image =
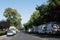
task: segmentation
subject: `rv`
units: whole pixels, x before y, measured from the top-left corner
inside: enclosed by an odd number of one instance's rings
[[[59,29],[60,31],[59,26],[57,23],[53,23],[51,22],[49,23],[38,26],[38,33],[42,33],[51,34],[55,34],[59,31],[60,33]]]
[[[45,30],[46,27],[46,24],[44,24],[39,26],[38,27],[38,33],[45,33],[46,28]]]

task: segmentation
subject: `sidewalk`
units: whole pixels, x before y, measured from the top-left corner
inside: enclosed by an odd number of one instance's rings
[[[2,40],[8,38],[6,35],[2,35],[4,36],[0,36],[0,40]]]

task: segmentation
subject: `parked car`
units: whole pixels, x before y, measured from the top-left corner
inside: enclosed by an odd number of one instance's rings
[[[13,31],[14,34],[16,34],[18,30],[17,30],[15,26],[10,26],[9,30]]]
[[[14,35],[13,31],[9,30],[8,32],[7,30],[7,36],[11,36]]]
[[[16,33],[16,31],[12,30],[15,35]]]
[[[14,34],[16,34],[16,30],[12,28],[9,30],[13,31]]]

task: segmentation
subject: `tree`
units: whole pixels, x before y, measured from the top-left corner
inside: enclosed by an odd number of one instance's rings
[[[29,21],[31,22],[29,23],[35,26],[37,26],[45,23],[52,22],[52,21],[55,22],[60,22],[60,0],[48,0],[48,4],[42,4],[41,6],[37,6],[36,9],[35,13],[34,11],[33,14],[32,13],[31,17]]]
[[[21,16],[17,11],[16,9],[8,8],[6,8],[4,12],[4,16],[6,17],[8,22],[9,22],[11,26],[14,25],[12,26],[17,26],[21,24]]]
[[[51,19],[51,21],[54,21],[59,22],[60,20],[60,0],[48,0],[48,4],[49,2],[48,6]]]
[[[34,11],[30,18],[28,22],[24,24],[25,29],[27,30],[29,28],[33,28],[33,26],[38,26],[40,24],[40,20],[39,19],[40,15],[38,10]]]
[[[44,24],[44,22],[47,22],[54,21],[59,22],[60,20],[60,0],[48,0],[48,4],[42,4],[42,5],[37,7],[36,9],[40,11],[39,12],[42,18]]]
[[[35,10],[31,16],[30,21],[30,23],[31,21],[34,26],[38,26],[40,24],[40,20],[39,19],[40,15],[38,10],[36,10],[36,12]]]
[[[9,22],[5,21],[0,21],[0,30],[6,29],[5,30],[9,28],[10,26]]]
[[[28,28],[32,28],[32,25],[30,21],[26,22],[28,23],[23,24],[25,29],[28,30]]]
[[[50,21],[50,15],[48,5],[44,4],[40,5],[42,6],[37,6],[36,10],[40,10],[39,11],[40,16],[41,14],[40,19],[41,22],[39,23],[43,23],[41,24],[46,23],[49,21]]]

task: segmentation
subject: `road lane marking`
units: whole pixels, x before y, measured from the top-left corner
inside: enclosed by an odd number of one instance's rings
[[[42,40],[49,40],[46,38],[41,38],[37,36],[33,36],[31,37],[36,38]]]

